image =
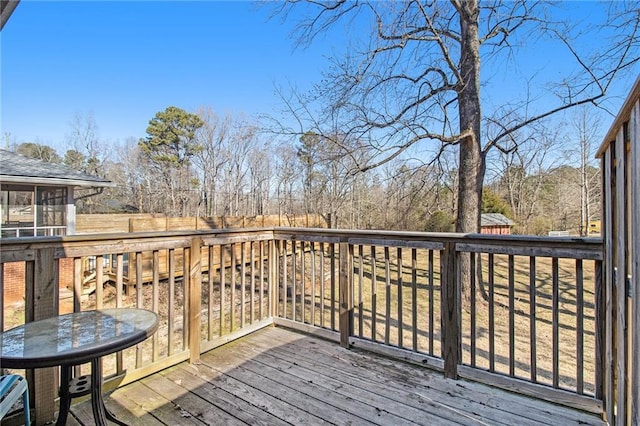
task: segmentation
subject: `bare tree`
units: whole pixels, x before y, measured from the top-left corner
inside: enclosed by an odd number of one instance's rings
[[[65,159],[73,164],[68,165],[79,167],[79,170],[95,175],[103,175],[102,165],[105,159],[106,151],[106,145],[99,139],[98,126],[92,112],[76,112],[69,124],[71,129],[66,138],[66,142],[70,148],[65,155]]]
[[[510,146],[506,142],[502,145],[508,149],[498,152],[496,161],[492,162],[495,168],[492,172],[498,176],[493,186],[494,186],[499,194],[503,195],[517,224],[517,232],[527,234],[532,233],[533,218],[540,213],[540,199],[544,184],[548,181],[546,171],[558,166],[567,158],[557,154],[561,152],[562,138],[558,132],[546,126],[538,126],[538,129],[532,128],[515,132],[509,136]]]
[[[297,186],[299,182],[297,178],[300,174],[300,165],[295,148],[288,144],[281,144],[277,149],[279,155],[275,158],[276,180],[276,198],[278,206],[277,209],[279,216],[285,216],[297,214],[302,212],[301,206],[296,195],[298,191]]]
[[[633,2],[605,5],[601,20],[607,27],[600,35],[609,38],[602,51],[580,52],[575,41],[577,37],[586,37],[592,47],[594,33],[562,21],[556,22],[546,16],[550,10],[545,2],[456,0],[427,2],[406,0],[401,2],[290,1],[278,11],[285,17],[299,3],[306,3],[311,12],[298,28],[301,43],[308,43],[316,36],[341,22],[371,22],[372,35],[360,49],[353,48],[342,58],[338,58],[315,94],[310,97],[297,96],[287,97],[287,106],[305,130],[330,137],[336,127],[353,139],[368,141],[366,161],[356,163],[359,170],[368,170],[403,155],[420,142],[435,142],[442,146],[457,144],[459,159],[456,231],[479,232],[481,195],[486,166],[486,154],[493,148],[508,150],[502,145],[512,133],[553,114],[575,106],[602,100],[618,73],[638,63],[638,8]],[[520,90],[525,96],[507,102],[484,116],[481,108],[490,106],[482,101],[481,84],[491,80],[481,80],[481,56],[485,62],[508,60],[517,46],[550,41],[565,49],[566,61],[573,61],[578,72],[574,75],[564,75],[555,85],[548,81],[530,91]],[[537,93],[540,87],[551,88],[551,97],[544,98],[545,106],[533,108],[530,93]],[[489,116],[501,130],[490,137],[481,133],[482,121]],[[355,156],[352,147],[342,145],[340,140],[332,140],[348,156]],[[326,107],[317,115],[312,108],[313,102],[322,102]],[[511,77],[495,73],[494,78]],[[283,133],[293,133],[295,129],[287,128]]]
[[[211,107],[203,107],[198,110],[198,115],[204,124],[196,133],[196,139],[201,149],[194,157],[194,165],[201,184],[201,198],[198,212],[207,215],[252,215],[267,214],[272,189],[270,185],[274,152],[269,142],[264,140],[257,131],[258,126],[251,120],[241,115],[226,114],[220,117]]]
[[[153,184],[154,180],[158,179],[153,169],[148,163],[147,157],[143,155],[136,139],[130,138],[113,150],[113,167],[109,168],[108,178],[116,184],[114,192],[115,201],[124,206],[130,206],[127,210],[142,212],[163,212],[157,202],[164,199],[158,192],[158,186]]]
[[[250,199],[247,214],[252,215],[262,215],[269,214],[270,188],[269,182],[271,181],[272,173],[272,169],[271,165],[272,161],[268,145],[265,144],[261,149],[255,149],[250,152],[248,162],[250,181],[249,195]]]
[[[599,184],[600,180],[599,168],[594,155],[596,144],[594,137],[600,133],[601,125],[599,117],[585,108],[576,109],[574,127],[575,133],[578,139],[576,152],[579,157],[579,165],[580,171],[579,175],[580,197],[580,235],[585,236],[589,235],[589,223],[593,217],[593,213],[597,202],[599,205],[601,189]]]
[[[300,185],[303,190],[303,199],[306,212],[316,213],[324,216],[325,220],[333,227],[340,227],[344,224],[351,222],[348,213],[342,210],[353,200],[353,186],[355,182],[355,176],[349,172],[355,168],[351,157],[343,156],[339,148],[324,136],[307,132],[302,136],[298,146],[297,155],[302,172]],[[342,135],[332,135],[330,140],[341,140],[342,146],[357,143],[357,141],[347,142]]]
[[[197,131],[196,136],[198,143],[202,146],[202,150],[194,156],[194,163],[200,176],[202,192],[201,201],[203,205],[205,216],[210,216],[218,214],[219,181],[222,168],[225,162],[224,152],[229,136],[230,128],[232,120],[230,116],[220,118],[211,108],[203,107],[198,111],[198,115],[204,123],[202,127]]]

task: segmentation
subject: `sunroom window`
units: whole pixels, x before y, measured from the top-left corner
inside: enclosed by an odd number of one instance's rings
[[[5,188],[1,191],[0,222],[1,236],[5,238],[14,237],[49,236],[66,235],[67,188],[61,187],[36,187],[35,190],[26,187],[16,186],[15,187]]]

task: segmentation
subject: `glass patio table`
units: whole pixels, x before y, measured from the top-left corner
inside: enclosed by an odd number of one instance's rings
[[[126,425],[114,417],[105,407],[102,395],[102,356],[123,350],[143,341],[152,335],[158,328],[158,316],[154,313],[145,309],[119,308],[88,311],[68,314],[28,323],[0,333],[0,359],[3,368],[31,369],[61,366],[60,405],[56,426],[66,424],[72,398],[78,396],[90,393],[93,414],[97,426],[106,425],[108,420],[121,425]],[[91,379],[72,384],[71,375],[72,367],[91,362]]]

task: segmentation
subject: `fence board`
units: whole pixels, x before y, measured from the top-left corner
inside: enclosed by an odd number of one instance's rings
[[[179,230],[197,230],[197,218],[193,217],[167,217],[166,219],[165,226],[166,230],[170,231]]]

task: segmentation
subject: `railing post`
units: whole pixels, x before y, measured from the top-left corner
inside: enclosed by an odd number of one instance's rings
[[[459,362],[460,348],[459,314],[460,304],[457,254],[455,243],[445,243],[444,249],[441,253],[441,293],[441,297],[443,304],[441,312],[442,334],[442,342],[444,362],[444,377],[457,379],[458,375],[457,368]]]
[[[349,338],[353,333],[353,305],[352,272],[350,259],[352,258],[351,247],[346,241],[339,244],[339,319],[340,341],[341,347],[349,348]]]
[[[26,316],[25,321],[35,321],[53,317],[58,314],[59,289],[58,280],[58,264],[54,256],[54,247],[35,250],[35,259],[26,263],[25,278],[26,300]],[[34,398],[35,420],[36,425],[42,425],[55,419],[55,397],[57,393],[50,390],[58,388],[56,367],[31,370],[27,372],[30,379],[30,384]]]
[[[189,322],[188,326],[189,330],[189,341],[190,363],[195,363],[199,361],[200,353],[200,344],[201,338],[200,334],[201,322],[200,316],[201,308],[201,289],[202,239],[198,237],[193,237],[191,244],[189,262],[189,269],[188,293],[186,293],[189,301],[188,305],[189,309],[188,316]]]

